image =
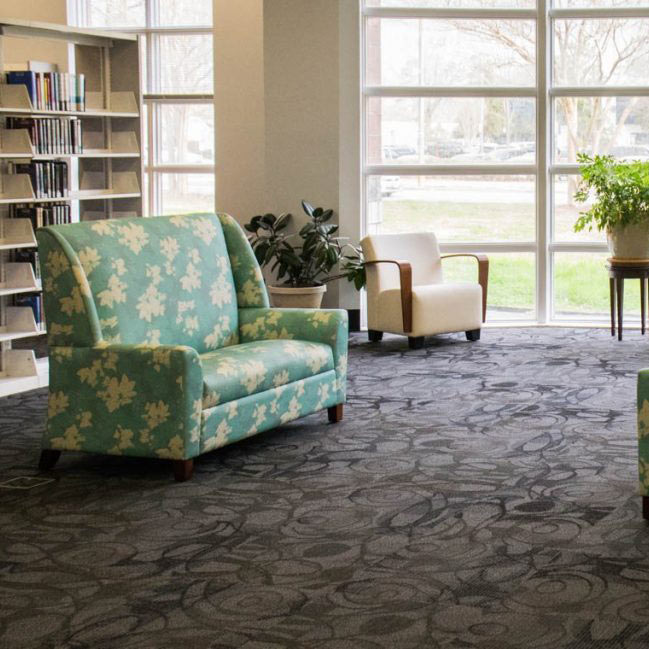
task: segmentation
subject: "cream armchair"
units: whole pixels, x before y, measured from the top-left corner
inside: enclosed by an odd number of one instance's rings
[[[414,233],[410,234],[374,235],[365,237],[361,242],[367,273],[367,300],[368,332],[370,341],[377,342],[381,340],[384,332],[406,335],[411,349],[421,348],[427,335],[464,331],[468,340],[473,341],[479,340],[481,327],[486,317],[486,312],[489,262],[485,255],[468,253],[441,255],[437,239],[433,233]],[[443,283],[442,259],[458,256],[469,256],[475,258],[478,264],[479,283]]]

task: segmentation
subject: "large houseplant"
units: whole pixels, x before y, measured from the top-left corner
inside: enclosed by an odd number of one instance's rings
[[[629,162],[619,162],[613,156],[578,154],[581,176],[581,182],[574,199],[582,203],[586,202],[594,190],[596,199],[589,209],[581,213],[574,227],[575,231],[595,228],[606,232],[612,256],[617,259],[649,259],[649,163],[637,161]]]
[[[269,266],[280,284],[268,286],[274,305],[280,307],[316,308],[320,306],[327,282],[344,277],[353,282],[358,289],[364,285],[365,275],[360,249],[353,246],[337,235],[338,225],[329,222],[333,216],[333,210],[314,206],[302,200],[302,207],[309,219],[299,231],[291,233],[287,229],[293,215],[287,213],[277,216],[270,213],[255,216],[243,227],[251,233],[250,240],[257,259],[262,267]],[[341,272],[333,275],[329,274],[339,263]]]

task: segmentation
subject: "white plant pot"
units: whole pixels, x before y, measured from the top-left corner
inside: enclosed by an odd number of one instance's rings
[[[614,259],[631,259],[644,260],[649,259],[649,221],[641,223],[629,225],[625,227],[617,227],[607,230],[607,237],[609,249]]]
[[[292,288],[294,287],[267,286],[271,297],[272,305],[279,308],[319,308],[322,302],[323,296],[326,291],[326,285],[321,286]]]

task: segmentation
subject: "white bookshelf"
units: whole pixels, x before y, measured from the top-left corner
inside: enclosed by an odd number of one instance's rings
[[[13,306],[14,295],[40,292],[41,286],[30,263],[12,261],[15,250],[36,249],[36,239],[30,218],[9,218],[15,205],[46,205],[50,203],[68,203],[73,221],[142,216],[142,127],[141,72],[138,36],[74,28],[58,25],[0,19],[0,397],[46,386],[48,381],[47,358],[37,358],[34,349],[12,348],[12,343],[23,339],[22,346],[29,346],[32,339],[45,333],[44,326],[36,322],[31,306]],[[85,75],[86,110],[45,110],[34,108],[25,85],[6,83],[5,70],[28,70],[28,61],[24,61],[24,52],[33,48],[39,53],[35,58],[43,60],[42,52],[58,52],[58,60],[47,61],[58,66],[58,71]],[[7,128],[7,117],[46,117],[75,118],[81,121],[83,149],[80,153],[38,153],[32,143],[28,129]],[[63,160],[67,162],[69,195],[61,198],[36,198],[29,174],[8,174],[10,163]],[[25,48],[25,39],[32,41]],[[53,49],[52,41],[59,41]]]

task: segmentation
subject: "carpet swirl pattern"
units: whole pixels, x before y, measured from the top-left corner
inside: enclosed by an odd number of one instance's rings
[[[639,649],[649,647],[649,527],[642,521],[636,487],[635,386],[637,369],[649,365],[649,340],[632,331],[619,343],[605,330],[531,329],[489,329],[478,343],[467,343],[462,335],[431,338],[422,350],[410,351],[397,336],[372,345],[360,334],[351,340],[349,401],[341,424],[326,424],[326,414],[318,414],[197,459],[194,480],[176,485],[165,462],[64,453],[48,485],[26,490],[0,489],[0,648],[148,649],[384,649],[431,648]],[[44,391],[0,400],[0,482],[16,476],[34,475],[46,406]]]

